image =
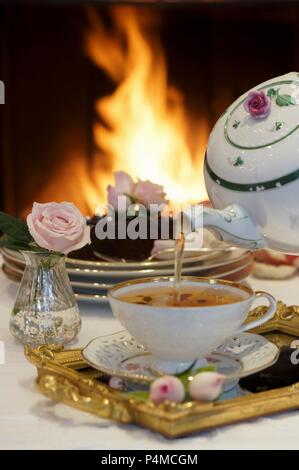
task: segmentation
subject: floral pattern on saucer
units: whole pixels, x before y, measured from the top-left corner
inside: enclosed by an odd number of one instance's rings
[[[146,384],[150,383],[160,375],[152,365],[158,361],[154,357],[125,330],[123,331],[93,339],[83,350],[82,354],[85,360],[93,367],[110,376],[117,376],[135,383]],[[217,365],[217,370],[226,376],[226,381],[230,383],[239,379],[257,372],[273,364],[278,359],[279,349],[275,345],[263,337],[259,335],[248,333],[241,333],[236,335],[227,341],[214,352],[208,355],[205,360],[199,360],[194,363],[193,367],[195,369],[208,363]]]

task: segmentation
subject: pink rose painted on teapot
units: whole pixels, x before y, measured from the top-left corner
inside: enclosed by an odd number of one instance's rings
[[[244,103],[244,107],[246,111],[250,114],[252,118],[257,119],[262,119],[268,116],[270,112],[271,106],[271,101],[263,90],[259,91],[255,90],[250,92],[249,92],[248,96]]]

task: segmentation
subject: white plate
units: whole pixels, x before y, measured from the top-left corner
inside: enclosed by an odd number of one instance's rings
[[[109,301],[108,296],[106,296],[104,290],[102,292],[92,293],[94,292],[86,293],[82,292],[82,290],[86,290],[86,286],[89,286],[94,284],[88,283],[77,283],[77,285],[84,286],[81,288],[75,287],[75,283],[71,280],[71,284],[73,288],[76,292],[76,296],[77,300],[78,300],[95,304],[99,302],[104,303],[108,303]],[[236,274],[244,269],[244,266],[242,266],[234,269],[225,273],[225,276]],[[216,279],[224,277],[222,273],[221,275],[216,275],[212,277]]]
[[[75,281],[71,281],[71,284],[73,288],[79,291],[79,290],[90,291],[87,293],[99,293],[107,291],[111,286],[112,288],[114,284],[105,283],[91,282]]]
[[[66,264],[70,269],[77,268],[84,270],[87,269],[105,271],[113,272],[126,271],[138,271],[142,269],[173,269],[174,260],[135,261],[128,261],[124,262],[118,261],[113,262],[103,261],[99,261],[81,260],[73,258],[66,258]],[[218,249],[208,248],[204,248],[200,254],[196,253],[196,256],[191,256],[189,252],[184,261],[184,265],[200,264],[204,261],[208,261],[211,259],[223,259],[223,256],[240,249],[235,247],[226,247]],[[16,261],[25,265],[25,261],[21,253],[7,248],[1,248],[6,257],[12,261]]]
[[[173,273],[173,265],[163,269],[157,268],[132,269],[128,270],[124,269],[119,270],[119,269],[114,270],[108,269],[98,269],[96,264],[89,262],[89,267],[76,266],[76,264],[69,264],[67,259],[67,269],[70,274],[75,275],[81,274],[91,276],[95,274],[105,277],[116,277],[120,278],[125,277],[139,276],[141,274],[143,278],[146,275],[150,275],[154,272],[154,275],[167,275]],[[202,257],[197,261],[196,265],[190,266],[190,265],[183,267],[183,272],[192,272],[196,270],[202,270],[224,266],[227,264],[239,261],[244,257],[250,257],[250,251],[234,247],[224,253],[219,257],[211,259],[203,259]],[[5,259],[13,263],[17,263],[24,266],[26,264],[22,254],[5,248],[3,252]]]
[[[98,292],[83,292],[87,290],[86,287],[90,284],[78,283],[80,287],[76,286],[72,283],[71,283],[74,290],[75,296],[78,301],[86,302],[96,304],[103,303],[107,304],[109,300],[106,294],[107,290],[101,290]],[[13,269],[9,268],[12,274],[18,276],[23,273],[20,269],[14,267]],[[2,268],[5,274],[9,276],[5,269],[6,265],[4,264]],[[12,280],[17,283],[20,282],[15,279]]]
[[[80,268],[71,268],[67,267],[68,274],[73,278],[80,277],[80,278],[99,279],[105,279],[109,282],[114,282],[122,280],[145,277],[152,277],[173,275],[173,267],[166,269],[150,269],[128,270],[103,270],[87,268],[84,269]],[[235,251],[228,254],[224,260],[212,262],[202,262],[194,266],[186,266],[182,268],[182,275],[192,274],[196,274],[200,275],[200,272],[220,267],[243,260],[244,258],[244,264],[249,262],[250,256],[248,251],[240,249],[236,249]]]
[[[116,333],[96,338],[93,340],[83,349],[82,354],[85,360],[93,367],[110,376],[117,376],[135,383],[148,384],[162,374],[156,372],[152,365],[157,363],[152,355],[125,330]],[[218,371],[222,373],[226,376],[226,382],[231,382],[252,374],[264,369],[275,363],[279,354],[279,348],[260,335],[248,333],[241,333],[228,340],[214,352],[208,355],[206,359],[208,363],[212,363],[216,365]],[[195,369],[202,365],[202,361],[193,365]]]
[[[78,289],[82,289],[89,290],[95,293],[97,293],[97,291],[106,291],[115,284],[109,283],[88,282],[86,281],[71,281],[71,284],[73,288]],[[22,276],[23,274],[23,269],[13,264],[11,264],[7,261],[5,261],[4,266],[8,267],[11,272],[17,276]]]
[[[71,284],[75,292],[76,299],[81,302],[84,302],[92,304],[108,304],[109,300],[106,294],[105,288],[98,291],[85,292],[92,286],[98,283],[78,282],[76,283],[71,280]],[[213,278],[221,278],[229,275],[236,274],[244,269],[243,266],[227,272],[220,275],[214,275]],[[17,275],[22,275],[23,271],[15,267],[8,268]],[[5,273],[5,265],[3,265],[4,271]],[[108,284],[104,284],[107,286],[108,288]],[[113,284],[110,285],[113,286]]]
[[[103,274],[99,275],[97,270],[73,270],[67,269],[72,285],[79,287],[92,289],[94,286],[98,286],[95,291],[106,289],[118,282],[129,279],[135,278],[169,276],[173,276],[173,269],[166,272],[159,270],[141,271],[138,273],[131,273],[124,276],[110,276],[107,274]],[[190,274],[201,276],[210,276],[214,278],[222,278],[239,272],[247,268],[251,263],[251,259],[245,256],[241,263],[237,267],[231,266],[232,262],[227,266],[227,270],[223,270],[219,273],[214,274],[214,270],[219,267],[205,267],[205,269],[198,267],[191,270],[182,270],[183,275]],[[22,275],[24,269],[5,259],[5,264],[9,269],[12,272],[18,275]],[[99,278],[107,282],[98,282]]]
[[[174,259],[167,260],[133,261],[107,261],[83,260],[67,257],[66,263],[72,267],[78,267],[82,269],[86,268],[93,269],[91,268],[97,269],[120,270],[141,269],[170,267],[174,265]],[[186,249],[185,255],[184,264],[193,264],[203,260],[222,256],[224,254],[235,250],[235,247],[229,247],[225,246],[224,248],[203,248],[200,253],[196,252],[196,254],[190,252]],[[13,261],[17,261],[24,264],[24,258],[20,252],[5,248],[1,248],[7,258],[9,258]]]
[[[75,293],[76,300],[80,302],[86,302],[92,304],[103,304],[101,303],[107,304],[109,301],[107,296],[103,294],[104,295],[98,294],[91,294]]]
[[[67,258],[67,263],[76,265],[80,267],[88,267],[92,266],[103,269],[125,269],[160,268],[174,266],[174,255],[172,258],[151,260],[129,261],[103,260],[99,261],[91,260],[80,260],[73,258]],[[236,249],[235,247],[226,246],[222,248],[209,248],[205,247],[200,250],[196,250],[186,249],[184,252],[184,264],[193,264],[204,260],[223,256],[223,254],[228,253]],[[175,250],[171,250],[173,254]]]

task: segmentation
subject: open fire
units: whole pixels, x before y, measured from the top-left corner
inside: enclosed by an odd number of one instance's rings
[[[154,12],[131,7],[112,7],[111,12],[111,26],[107,26],[94,8],[87,9],[89,25],[85,38],[85,50],[94,64],[104,70],[115,84],[115,90],[111,95],[98,99],[95,104],[97,116],[93,131],[97,151],[94,156],[91,164],[87,163],[83,155],[71,156],[64,163],[59,176],[64,180],[64,174],[72,187],[81,188],[83,201],[78,201],[78,195],[70,194],[72,198],[82,209],[92,214],[98,205],[106,201],[106,187],[113,182],[113,171],[123,170],[136,177],[164,185],[168,198],[172,201],[179,202],[204,200],[206,196],[202,173],[203,160],[208,134],[207,122],[203,117],[194,123],[188,115],[184,105],[184,97],[179,90],[169,85],[166,62],[162,46],[157,36],[157,17]],[[49,194],[52,182],[43,192]]]

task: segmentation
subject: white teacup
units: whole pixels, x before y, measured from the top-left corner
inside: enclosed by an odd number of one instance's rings
[[[233,335],[259,326],[271,319],[274,315],[276,310],[276,301],[270,294],[261,291],[255,292],[250,288],[242,284],[226,281],[195,277],[182,277],[182,288],[191,286],[191,292],[194,285],[212,289],[227,288],[232,292],[241,296],[242,300],[233,303],[209,306],[158,306],[134,304],[122,299],[122,296],[149,289],[153,290],[162,287],[169,287],[173,285],[174,277],[159,277],[134,280],[120,283],[111,288],[108,294],[113,313],[127,330],[159,360],[180,364],[180,369],[199,358],[203,358]],[[258,297],[265,297],[269,303],[269,307],[262,317],[244,324],[253,301]],[[172,371],[172,367],[164,362],[163,370]]]

